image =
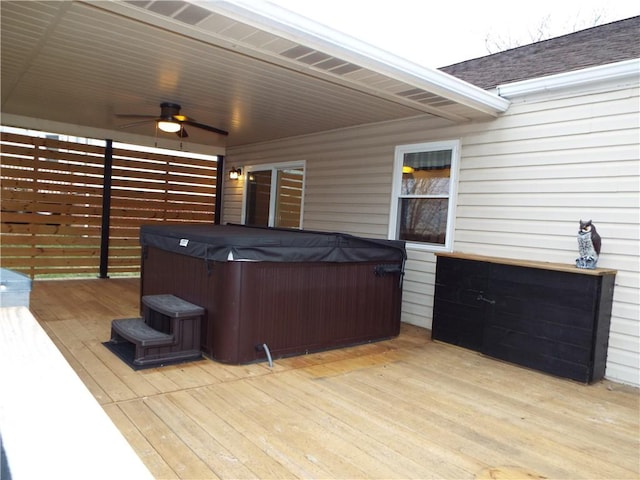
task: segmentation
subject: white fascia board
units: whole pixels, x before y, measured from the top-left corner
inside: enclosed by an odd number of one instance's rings
[[[555,92],[583,86],[607,82],[633,82],[638,83],[640,79],[640,58],[573,71],[506,84],[500,85],[496,88],[497,93],[502,97],[510,99],[521,96],[540,93]]]
[[[422,66],[290,11],[267,1],[259,0],[186,0],[199,6],[267,31],[304,45],[424,89],[448,99],[485,113],[495,116],[506,111],[511,102],[491,92],[487,91],[433,68]]]

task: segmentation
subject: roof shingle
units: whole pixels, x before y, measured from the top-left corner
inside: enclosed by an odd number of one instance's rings
[[[594,27],[569,34],[444,67],[440,70],[484,89],[490,89],[502,84],[571,71],[640,57],[640,16],[626,19]]]

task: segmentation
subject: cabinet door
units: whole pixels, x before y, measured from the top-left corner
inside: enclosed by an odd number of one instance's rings
[[[445,257],[438,257],[436,268],[436,279],[433,314],[432,335],[433,339],[442,341],[478,351],[482,349],[484,324],[485,319],[493,305],[487,295],[489,264],[483,262]]]
[[[596,303],[599,277],[533,268],[492,264],[487,295],[495,301],[493,315],[488,316],[485,324],[484,337],[482,352],[494,357],[557,375],[588,382],[592,363],[592,348]]]

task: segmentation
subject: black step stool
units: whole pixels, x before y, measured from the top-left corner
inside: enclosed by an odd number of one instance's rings
[[[134,364],[140,366],[160,365],[165,363],[197,359],[201,358],[201,323],[205,308],[193,304],[173,295],[163,294],[142,296],[143,318],[129,318],[112,320],[110,342],[114,343],[129,342],[135,345]]]

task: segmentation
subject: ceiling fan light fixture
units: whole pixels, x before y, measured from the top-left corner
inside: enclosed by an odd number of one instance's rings
[[[157,123],[158,128],[163,131],[169,133],[175,133],[181,130],[181,124],[177,122],[170,120],[159,120]]]

